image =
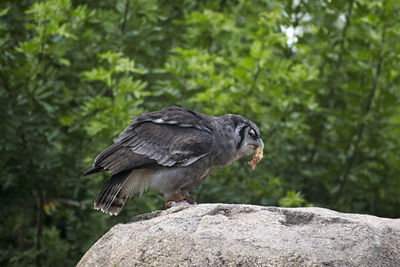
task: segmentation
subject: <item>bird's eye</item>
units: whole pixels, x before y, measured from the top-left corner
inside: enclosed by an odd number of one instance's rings
[[[250,129],[249,132],[248,132],[251,138],[256,139],[256,134],[254,130],[255,129]]]

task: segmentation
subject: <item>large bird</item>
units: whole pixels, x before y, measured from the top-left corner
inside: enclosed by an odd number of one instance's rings
[[[82,174],[86,175],[106,171],[113,174],[98,196],[94,204],[94,208],[115,216],[119,213],[128,199],[136,193],[143,194],[149,187],[164,194],[167,199],[166,204],[167,208],[183,200],[193,205],[194,200],[188,193],[197,187],[215,168],[229,165],[236,160],[254,153],[253,161],[248,163],[255,166],[262,156],[262,149],[264,145],[260,137],[259,128],[251,121],[239,115],[229,114],[221,116],[212,116],[179,107],[173,106],[161,110],[140,115],[134,118],[131,124],[115,139],[113,144],[97,156],[92,167]]]

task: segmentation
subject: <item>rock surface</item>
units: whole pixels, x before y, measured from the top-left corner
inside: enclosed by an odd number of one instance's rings
[[[234,266],[240,265],[245,266],[400,266],[400,219],[386,219],[368,215],[346,214],[320,208],[283,208],[228,204],[202,204],[194,206],[175,207],[165,211],[159,211],[134,217],[132,222],[115,226],[99,240],[92,247],[79,262],[78,266]]]

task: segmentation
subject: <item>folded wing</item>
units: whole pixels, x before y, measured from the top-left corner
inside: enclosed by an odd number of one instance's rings
[[[213,144],[214,138],[210,126],[208,116],[178,107],[170,107],[163,110],[140,115],[136,117],[133,121],[114,141],[115,143],[98,155],[92,168],[86,171],[83,175],[87,175],[93,173],[107,170],[114,174],[122,171],[154,165],[171,166],[188,166],[209,153]]]

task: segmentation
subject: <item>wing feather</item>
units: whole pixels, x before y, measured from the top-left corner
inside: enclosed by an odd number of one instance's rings
[[[211,128],[212,116],[206,115],[178,107],[174,106],[158,111],[140,115],[133,119],[132,123],[114,140],[115,143],[98,155],[95,160],[93,167],[83,174],[85,175],[98,171],[107,170],[114,174],[122,171],[151,165],[176,166],[188,166],[209,153],[214,141],[214,137]]]

